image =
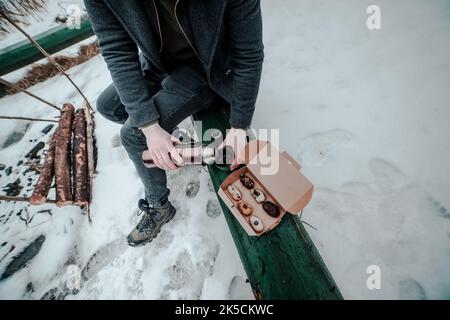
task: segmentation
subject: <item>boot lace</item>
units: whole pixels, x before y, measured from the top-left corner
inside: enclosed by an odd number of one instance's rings
[[[138,217],[144,214],[144,215],[137,226],[138,232],[142,232],[147,229],[156,227],[156,224],[154,220],[154,217],[157,213],[155,209],[149,207],[149,205],[147,201],[142,199],[139,201],[138,208],[139,208],[137,213]]]

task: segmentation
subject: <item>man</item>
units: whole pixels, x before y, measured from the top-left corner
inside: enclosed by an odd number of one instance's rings
[[[146,199],[139,201],[139,208],[144,214],[141,221],[128,237],[128,243],[132,246],[139,246],[149,242],[155,238],[163,225],[173,218],[175,209],[170,202],[165,170],[177,169],[172,159],[180,160],[173,147],[174,140],[170,134],[181,121],[202,109],[212,107],[217,99],[222,99],[229,103],[231,108],[230,122],[231,128],[224,143],[234,148],[235,154],[232,170],[242,163],[242,150],[246,140],[246,130],[251,124],[260,83],[263,58],[262,25],[260,0],[84,0],[104,58],[114,83],[102,93],[97,102],[97,109],[104,117],[123,125],[121,132],[122,143],[134,164],[145,187]],[[148,169],[143,165],[142,152],[147,149],[158,168]]]

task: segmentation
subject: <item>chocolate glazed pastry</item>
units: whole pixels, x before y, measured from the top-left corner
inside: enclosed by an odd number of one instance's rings
[[[264,211],[270,216],[274,218],[276,218],[280,216],[280,210],[278,206],[273,203],[269,201],[265,201],[262,206],[263,206]]]
[[[250,190],[251,189],[254,187],[254,183],[252,179],[245,175],[241,175],[240,178],[240,180],[243,186],[248,189]]]

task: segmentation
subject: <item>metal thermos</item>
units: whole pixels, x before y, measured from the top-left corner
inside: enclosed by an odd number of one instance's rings
[[[190,165],[210,165],[214,164],[221,165],[230,165],[234,157],[233,149],[230,147],[226,147],[222,149],[218,149],[217,146],[204,145],[204,144],[196,142],[191,143],[184,143],[173,146],[177,149],[184,163],[177,163],[173,158],[172,161],[179,167]],[[144,163],[147,168],[152,168],[156,167],[152,159],[149,155],[147,151],[143,153],[143,159]]]

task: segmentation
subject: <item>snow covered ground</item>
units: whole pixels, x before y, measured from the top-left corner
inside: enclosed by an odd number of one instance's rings
[[[450,298],[450,166],[450,125],[450,41],[450,2],[443,0],[409,0],[389,1],[263,0],[266,58],[262,86],[254,123],[257,128],[281,128],[281,147],[292,154],[302,163],[304,172],[316,185],[316,194],[302,217],[317,228],[308,230],[345,297],[349,299]],[[77,208],[57,209],[51,206],[35,208],[9,203],[0,203],[0,275],[4,273],[13,258],[37,238],[34,246],[41,249],[27,266],[0,282],[0,298],[19,298],[64,297],[69,299],[112,298],[183,299],[252,298],[251,290],[245,282],[246,277],[206,173],[198,168],[189,168],[170,174],[174,202],[180,212],[152,245],[137,249],[126,248],[124,238],[138,220],[133,211],[142,189],[118,137],[119,127],[97,116],[97,133],[99,148],[99,165],[95,183],[91,225]],[[2,121],[0,125],[0,164],[13,167],[10,177],[0,170],[0,188],[20,178],[23,186],[22,195],[29,194],[26,167],[16,164],[37,143],[48,138],[40,131],[48,124]],[[101,56],[69,71],[93,102],[111,81]],[[0,100],[0,114],[49,118],[56,115],[53,110],[19,93]],[[35,86],[30,90],[56,103],[71,102],[80,107],[82,101],[61,76]],[[382,30],[370,31],[366,28],[366,8],[371,4],[380,5],[382,15]],[[381,290],[368,290],[366,270],[372,264],[381,268]],[[74,268],[82,270],[82,287],[78,295],[66,289],[66,282]],[[23,136],[20,141],[4,148],[8,138]]]

